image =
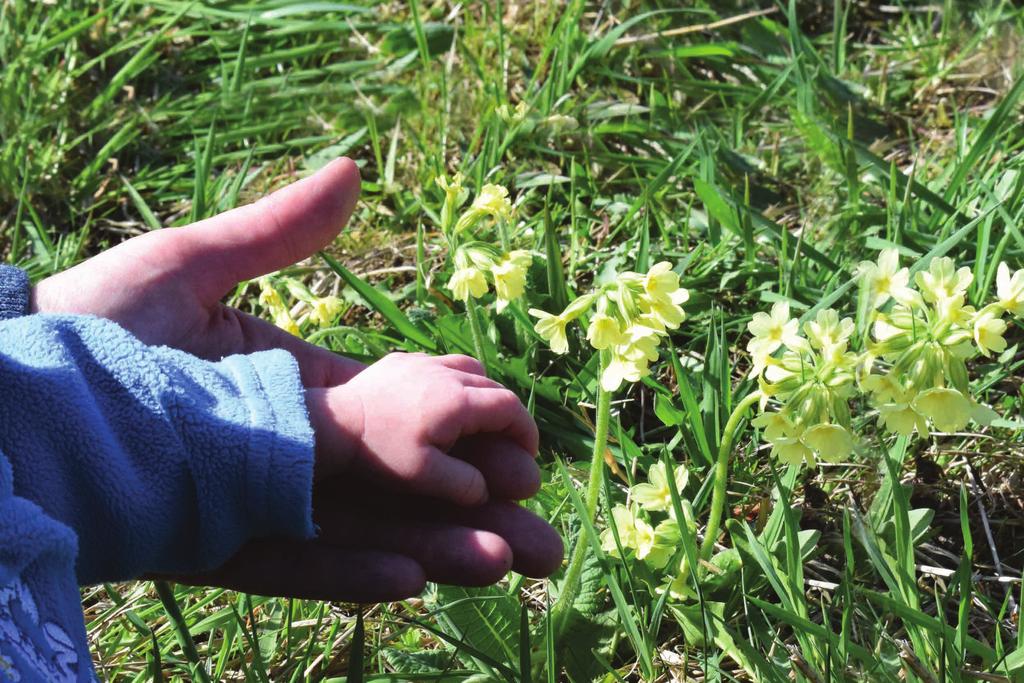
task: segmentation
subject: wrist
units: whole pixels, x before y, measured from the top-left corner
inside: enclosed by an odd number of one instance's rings
[[[314,388],[306,389],[306,405],[315,437],[315,462],[314,475],[317,480],[335,475],[347,468],[359,455],[363,449],[363,436],[365,415],[361,399],[343,386],[328,389]]]

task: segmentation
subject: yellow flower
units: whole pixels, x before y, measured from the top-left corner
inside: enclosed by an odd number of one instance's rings
[[[453,204],[461,203],[459,200],[462,195],[464,190],[463,181],[463,177],[461,173],[456,173],[450,181],[443,175],[435,177],[435,184],[446,193],[446,201]]]
[[[764,437],[767,441],[771,442],[785,436],[786,434],[794,429],[793,423],[787,416],[782,413],[776,412],[767,412],[760,415],[750,422],[754,426],[760,428],[764,431]]]
[[[793,465],[807,464],[812,466],[816,465],[813,454],[813,451],[809,448],[801,441],[799,433],[781,437],[772,442],[772,453],[778,460],[784,464]]]
[[[988,306],[973,317],[973,336],[976,344],[981,353],[987,357],[993,352],[1000,353],[1006,349],[1007,343],[1003,337],[1007,327],[1006,322],[1001,319],[1001,309],[997,306]]]
[[[915,297],[915,293],[908,287],[909,277],[909,269],[899,267],[899,255],[897,250],[890,248],[880,252],[877,263],[866,261],[860,263],[859,268],[860,276],[866,280],[872,307],[881,307],[890,297],[907,306]]]
[[[644,313],[639,315],[634,316],[632,320],[633,324],[652,330],[658,334],[664,334],[666,331],[666,326],[661,318],[650,313]]]
[[[863,380],[862,385],[864,390],[872,394],[872,398],[879,403],[888,403],[896,401],[904,396],[905,392],[898,380],[891,372],[884,375],[870,374]]]
[[[623,355],[633,358],[642,357],[651,362],[658,359],[657,347],[661,338],[666,335],[656,327],[646,324],[639,320],[625,328],[626,342],[616,350]]]
[[[845,350],[847,341],[853,332],[855,327],[852,319],[848,318],[839,319],[839,313],[833,309],[825,309],[818,312],[815,319],[804,324],[804,331],[812,346],[822,351],[831,360],[841,355]]]
[[[343,303],[341,299],[335,296],[324,297],[316,298],[311,304],[311,309],[308,320],[312,323],[322,327],[328,325],[333,322],[341,310]]]
[[[644,292],[651,298],[668,297],[679,289],[679,276],[673,271],[671,262],[664,261],[653,265],[643,279]]]
[[[297,337],[301,337],[300,329],[287,310],[282,309],[275,317],[275,325],[289,333]]]
[[[516,124],[524,120],[528,112],[529,108],[525,101],[520,101],[511,111],[507,104],[503,104],[496,108],[495,112],[501,120],[507,124]]]
[[[485,184],[471,205],[471,210],[493,217],[507,220],[511,218],[513,210],[508,198],[509,192],[504,186],[493,184]]]
[[[660,326],[676,329],[686,317],[680,306],[689,299],[689,292],[679,286],[679,276],[672,269],[672,264],[666,261],[655,264],[642,279],[643,294],[638,301],[642,311],[658,321]],[[624,273],[619,279],[628,285],[636,275],[631,273]]]
[[[601,376],[601,385],[604,390],[610,392],[617,390],[623,381],[636,382],[649,374],[648,363],[644,357],[634,358],[628,358],[614,353],[611,359]]]
[[[808,372],[814,367],[802,356],[787,350],[780,358],[768,357],[763,375],[764,380],[771,385],[778,387],[778,392],[783,394],[790,393],[804,384],[804,380],[808,377]]]
[[[648,364],[658,359],[657,347],[662,334],[657,328],[634,321],[625,331],[622,343],[614,347],[611,360],[602,375],[601,380],[602,387],[607,391],[615,391],[623,381],[636,382],[649,374]]]
[[[522,296],[525,289],[527,272],[531,258],[529,252],[517,250],[512,252],[491,268],[491,270],[498,299],[497,308],[500,313],[507,306],[508,302]]]
[[[530,308],[529,315],[539,318],[534,328],[538,335],[547,341],[553,351],[562,355],[568,351],[568,342],[566,334],[566,326],[569,321],[564,314],[556,316],[539,309]]]
[[[777,413],[768,413],[760,416],[754,420],[753,425],[765,428],[765,438],[772,446],[772,455],[784,464],[807,464],[814,467],[816,463],[815,454],[828,462],[839,462],[853,451],[853,440],[849,432],[840,425],[827,423],[816,424],[808,428],[804,425],[792,422],[788,417]]]
[[[623,548],[632,548],[635,544],[635,519],[631,511],[623,505],[619,504],[612,509],[612,520],[619,537],[619,542]],[[606,528],[601,535],[601,544],[604,551],[614,557],[619,557],[618,548],[612,528]]]
[[[485,216],[501,220],[511,220],[513,213],[513,209],[508,197],[508,190],[503,186],[492,184],[486,184],[482,188],[470,207],[463,213],[455,224],[454,231],[458,233],[472,227],[480,219]]]
[[[660,595],[667,591],[672,599],[679,601],[684,601],[695,597],[695,592],[690,583],[690,574],[688,559],[684,556],[680,562],[679,569],[675,576],[668,579],[660,586],[655,591]]]
[[[679,547],[681,536],[677,521],[671,517],[660,522],[654,529],[654,544],[644,559],[647,564],[656,569],[662,569],[675,553]]]
[[[813,461],[813,453],[799,440],[805,427],[796,424],[786,417],[777,413],[761,415],[752,422],[757,426],[771,429],[771,436],[766,429],[764,436],[765,440],[771,445],[771,455],[786,464],[798,464]]]
[[[654,549],[656,540],[654,528],[648,523],[641,518],[635,516],[634,523],[635,532],[633,549],[635,550],[637,559],[643,560],[648,557]]]
[[[471,297],[478,298],[486,294],[488,288],[486,279],[482,271],[472,266],[468,266],[455,271],[448,283],[448,287],[452,292],[454,297],[458,300],[466,302]]]
[[[895,401],[879,405],[879,423],[884,425],[886,429],[904,436],[912,436],[915,430],[923,436],[927,436],[929,432],[924,416],[919,413],[907,401]]]
[[[952,389],[941,387],[937,387],[922,392],[913,400],[913,408],[932,420],[938,430],[945,432],[953,432],[961,430],[968,424],[974,411],[974,407],[969,399],[960,392]]]
[[[770,315],[762,312],[756,312],[747,327],[753,338],[748,342],[747,349],[752,354],[754,361],[754,370],[751,375],[759,375],[767,363],[767,359],[777,350],[783,346],[795,351],[806,349],[807,343],[799,334],[799,321],[790,318],[788,302],[779,302],[773,305]]]
[[[836,463],[849,456],[853,449],[853,440],[849,432],[842,426],[835,424],[818,424],[806,430],[802,436],[803,443],[810,448],[819,456],[828,462]]]
[[[689,292],[685,289],[678,289],[670,295],[663,297],[656,297],[640,296],[639,301],[640,310],[656,322],[659,328],[677,329],[685,319],[685,313],[679,304],[683,303],[689,299]]]
[[[264,277],[259,279],[260,289],[258,300],[261,305],[271,310],[278,310],[284,308],[284,303],[280,295],[277,290],[273,285],[269,278]]]
[[[468,197],[469,192],[463,187],[463,177],[461,173],[456,173],[450,181],[442,175],[435,178],[435,184],[445,192],[445,198],[442,205],[440,218],[442,231],[449,231],[455,221],[455,213]]]
[[[932,259],[928,270],[917,273],[915,280],[926,300],[933,303],[951,299],[964,295],[973,278],[970,268],[966,267],[955,270],[955,264],[951,258],[945,257]]]
[[[590,308],[597,298],[597,294],[593,293],[588,294],[578,297],[568,304],[561,315],[568,321],[576,319]]]
[[[494,266],[496,262],[494,253],[486,249],[475,246],[466,246],[458,249],[455,254],[455,263],[457,268],[474,267],[480,270],[487,271],[491,270]]]
[[[614,318],[604,313],[597,313],[592,317],[588,328],[587,339],[594,349],[601,350],[622,344],[625,340],[620,323]]]
[[[991,424],[993,420],[998,419],[999,414],[989,407],[979,403],[969,398],[972,408],[972,412],[971,416],[974,421],[982,425],[987,425]]]
[[[672,508],[671,493],[668,484],[667,472],[664,463],[658,462],[652,466],[648,472],[648,482],[635,485],[631,490],[631,496],[640,506],[649,511],[664,511]],[[677,492],[681,492],[686,487],[688,480],[688,472],[684,465],[678,463],[674,468],[674,479]]]
[[[1003,309],[1018,317],[1024,316],[1024,269],[1018,270],[1011,276],[1008,266],[1002,262],[998,266],[996,279],[998,303]]]
[[[655,532],[651,525],[637,516],[633,510],[620,504],[615,506],[612,511],[612,520],[619,537],[619,542],[624,549],[633,549],[638,559],[644,559],[653,550],[655,543]],[[612,528],[607,528],[601,534],[602,549],[614,557],[618,557],[618,550]]]
[[[971,306],[965,305],[965,297],[962,293],[958,295],[936,301],[935,305],[939,320],[950,323],[957,326],[969,326],[976,310]]]
[[[873,323],[872,333],[875,340],[883,342],[906,333],[906,329],[896,325],[892,319],[886,316],[882,315]]]

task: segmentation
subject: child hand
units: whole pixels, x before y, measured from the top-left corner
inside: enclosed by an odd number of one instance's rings
[[[328,477],[350,466],[417,494],[465,505],[478,505],[492,497],[522,499],[535,494],[540,485],[540,472],[534,460],[539,442],[537,426],[516,395],[485,376],[481,364],[468,356],[453,355],[440,357],[396,353],[383,358],[342,386],[307,390],[307,404],[316,435],[318,476]],[[448,454],[458,444],[463,458]]]

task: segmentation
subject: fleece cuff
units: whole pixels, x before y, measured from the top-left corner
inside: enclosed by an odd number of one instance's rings
[[[0,265],[0,320],[18,317],[25,315],[29,312],[29,297],[30,285],[27,275],[24,271],[9,265]]]
[[[305,392],[295,358],[283,350],[271,350],[243,356],[235,356],[224,359],[238,381],[250,413],[250,440],[246,468],[245,506],[249,514],[250,526],[259,536],[284,536],[308,539],[316,535],[312,517],[312,493],[314,462],[314,437],[305,402]]]

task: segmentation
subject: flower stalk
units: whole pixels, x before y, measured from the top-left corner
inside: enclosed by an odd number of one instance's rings
[[[594,443],[587,487],[584,500],[585,509],[584,513],[591,520],[595,519],[604,472],[604,457],[607,447],[610,417],[610,409],[611,393],[598,383],[598,392],[595,422]],[[552,616],[556,637],[561,634],[567,622],[568,615],[579,592],[581,576],[589,545],[586,539],[581,536],[576,542],[566,572],[562,590],[552,608]],[[607,365],[606,353],[600,353],[600,364],[602,373]]]
[[[484,368],[484,372],[489,375],[487,359],[484,349],[483,340],[483,334],[479,323],[478,308],[474,299],[470,297],[466,300],[467,312],[467,316],[469,321],[475,356]]]
[[[762,396],[760,391],[754,391],[737,404],[733,410],[726,424],[718,451],[715,469],[715,477],[708,520],[700,550],[700,559],[705,561],[710,560],[722,520],[726,499],[730,456],[736,433],[743,418],[748,409],[758,402]]]

